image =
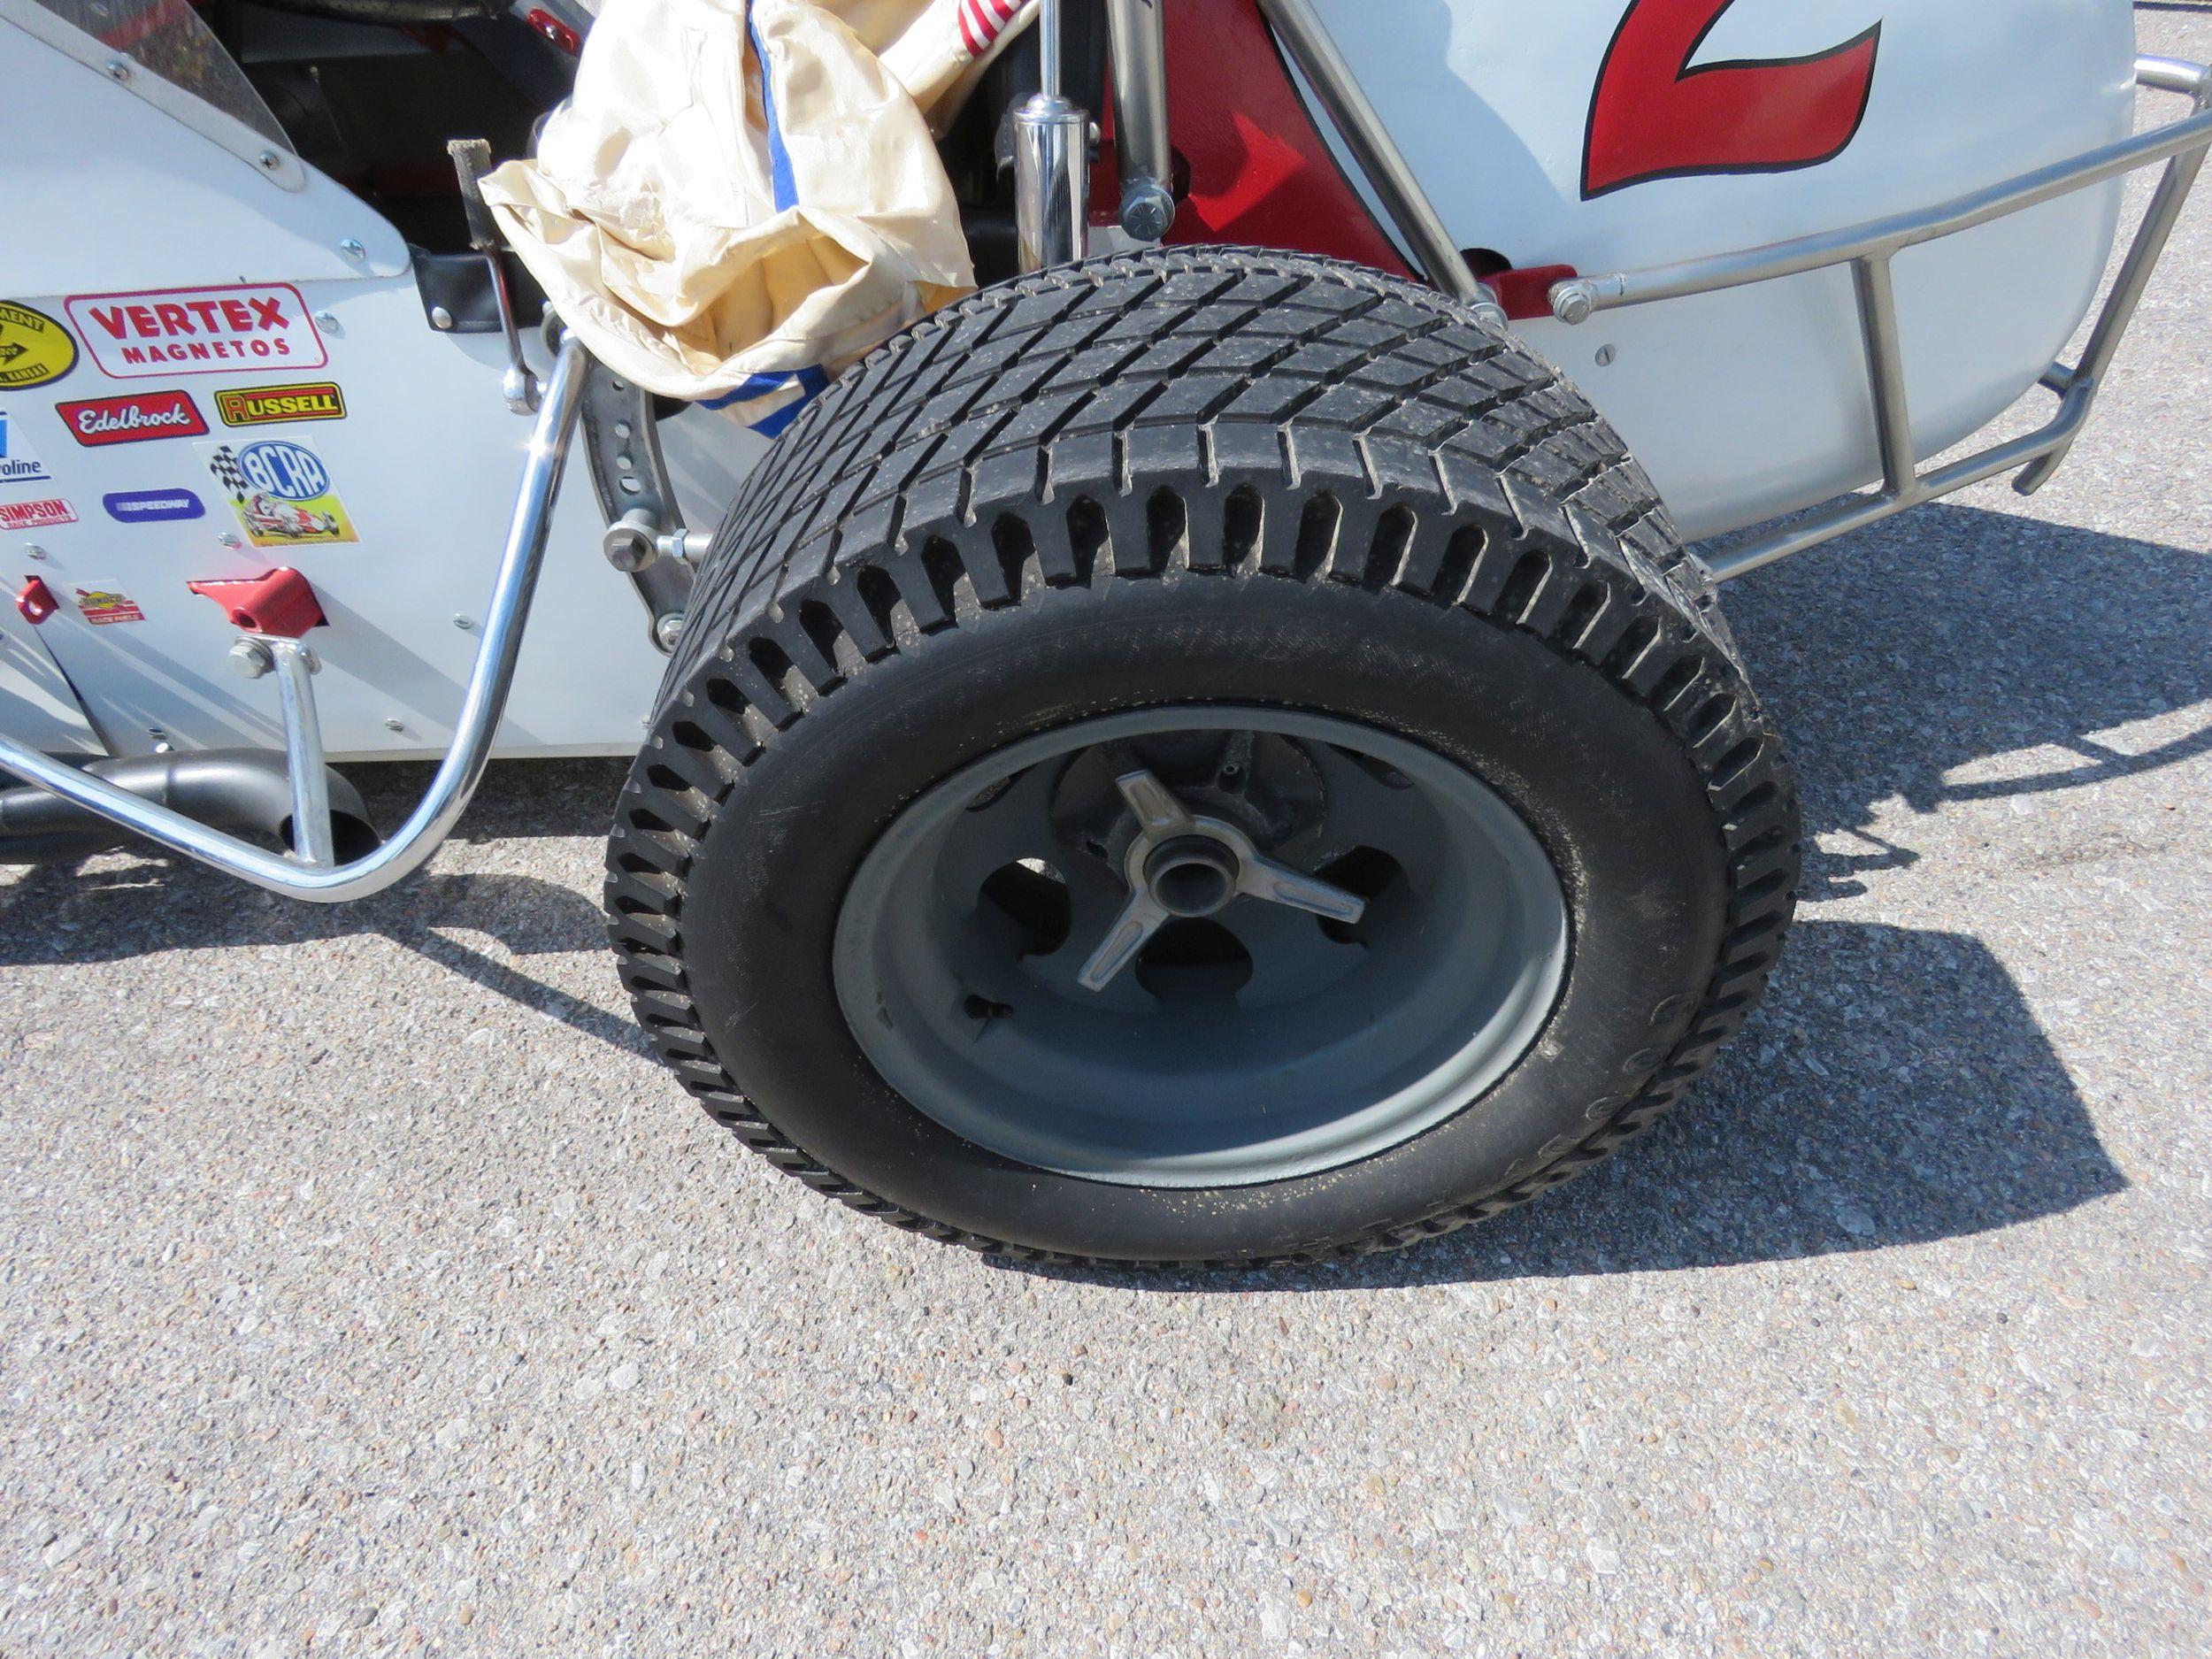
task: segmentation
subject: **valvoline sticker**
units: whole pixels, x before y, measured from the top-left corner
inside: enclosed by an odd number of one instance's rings
[[[193,491],[182,488],[167,489],[146,489],[105,494],[102,503],[110,517],[123,524],[196,519],[204,516],[205,505]]]

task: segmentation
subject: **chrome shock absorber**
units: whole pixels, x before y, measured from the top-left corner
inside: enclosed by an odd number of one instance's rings
[[[1063,0],[1041,0],[1039,26],[1043,89],[1017,110],[1013,121],[1018,259],[1025,273],[1073,262],[1083,256],[1089,184],[1089,113],[1064,93]]]

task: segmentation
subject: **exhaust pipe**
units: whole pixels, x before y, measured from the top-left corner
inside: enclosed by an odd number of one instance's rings
[[[83,772],[212,828],[231,832],[256,831],[290,846],[293,793],[284,756],[248,749],[93,760]],[[35,786],[0,789],[0,864],[22,865],[72,863],[132,842],[134,833],[114,820]],[[335,771],[326,767],[336,855],[341,863],[364,856],[380,844],[357,790]]]

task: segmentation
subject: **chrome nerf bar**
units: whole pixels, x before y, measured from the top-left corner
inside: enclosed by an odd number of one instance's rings
[[[2212,145],[2212,67],[2177,59],[2146,57],[2136,63],[2139,87],[2190,96],[2193,112],[2181,120],[1967,196],[1933,209],[1735,253],[1636,271],[1571,279],[1552,287],[1551,307],[1559,321],[1575,326],[1602,311],[1740,287],[1842,265],[1852,268],[1883,473],[1879,492],[1848,496],[1711,555],[1706,561],[1716,580],[1726,580],[2017,467],[2016,490],[2032,495],[2060,467],[2092,412],[2095,398]],[[2055,417],[2039,430],[1925,472],[1919,472],[1912,436],[1891,270],[1892,258],[1905,249],[1962,232],[2161,161],[2167,166],[2077,366],[2055,364],[2039,382],[2060,398]]]
[[[4,737],[0,737],[0,768],[123,825],[168,849],[291,898],[331,904],[369,896],[395,885],[425,864],[458,820],[481,780],[514,675],[566,456],[580,411],[588,361],[580,342],[565,334],[534,423],[506,541],[450,749],[417,808],[396,834],[366,856],[334,865],[328,797],[305,652],[291,641],[263,641],[276,649],[295,798],[295,856],[282,856],[142,798]]]

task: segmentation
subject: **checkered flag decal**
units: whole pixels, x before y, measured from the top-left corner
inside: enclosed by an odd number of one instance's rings
[[[217,446],[209,457],[209,468],[215,480],[225,488],[234,501],[242,504],[246,502],[250,493],[248,481],[238,464],[235,454],[228,444]]]

